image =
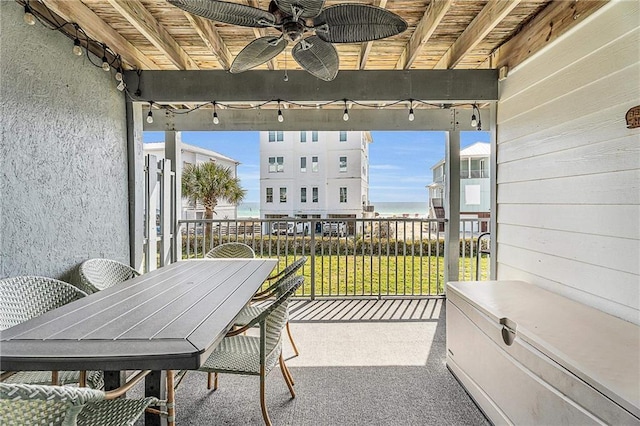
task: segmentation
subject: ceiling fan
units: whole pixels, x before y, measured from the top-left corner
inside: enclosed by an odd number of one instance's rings
[[[242,4],[212,0],[166,0],[171,4],[185,11],[211,20],[234,25],[261,28],[274,28],[282,33],[280,36],[266,36],[258,38],[247,45],[235,58],[230,69],[230,73],[239,73],[250,69],[269,61],[283,51],[289,42],[296,43],[292,49],[292,56],[301,67],[316,77],[326,81],[331,81],[336,77],[339,67],[338,53],[332,43],[358,43],[376,40],[397,35],[407,28],[406,22],[399,16],[385,9],[373,6],[349,3],[338,4],[324,8],[325,0],[271,0],[268,11]]]

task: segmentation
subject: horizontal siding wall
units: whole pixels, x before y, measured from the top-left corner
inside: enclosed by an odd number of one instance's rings
[[[552,45],[517,68],[501,83],[497,117],[497,172],[498,228],[497,279],[522,279],[633,322],[640,323],[640,129],[626,129],[625,112],[640,103],[640,4],[634,0],[610,3]]]

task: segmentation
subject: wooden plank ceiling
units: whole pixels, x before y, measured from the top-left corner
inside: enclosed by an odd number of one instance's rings
[[[341,70],[447,69],[512,68],[606,3],[606,1],[542,0],[326,0],[325,7],[340,3],[358,3],[383,7],[401,16],[408,24],[408,29],[400,35],[368,43],[335,45],[339,53]],[[191,15],[162,0],[29,0],[30,5],[36,10],[44,5],[60,19],[78,25],[95,41],[92,50],[99,50],[100,43],[106,44],[110,50],[121,57],[124,69],[159,70],[226,70],[240,50],[256,37],[278,33],[273,29],[254,29],[214,22]],[[256,69],[294,70],[300,69],[292,58],[291,43],[284,53]],[[226,0],[268,10],[270,0]],[[61,29],[73,38],[73,31],[67,26]]]

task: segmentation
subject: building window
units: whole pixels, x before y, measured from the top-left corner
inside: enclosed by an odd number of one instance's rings
[[[301,131],[300,134],[300,142],[302,143],[306,142],[306,140],[307,132],[305,131]]]
[[[339,171],[342,172],[346,172],[347,170],[347,158],[346,156],[343,156],[339,157]]]
[[[318,142],[318,131],[312,131],[312,142]]]
[[[346,203],[347,201],[347,188],[345,187],[341,187],[339,188],[340,192],[340,203]]]
[[[269,131],[269,142],[273,142],[277,141],[280,142],[284,140],[284,135],[283,131]]]
[[[313,187],[312,190],[312,202],[314,203],[318,203],[318,187]]]
[[[268,162],[269,160],[269,173],[277,173],[284,172],[284,157],[269,157]]]
[[[272,203],[273,201],[273,188],[269,187],[267,188],[266,189],[266,202],[268,203]]]
[[[305,172],[307,171],[306,157],[300,157],[300,171],[304,173]]]
[[[345,131],[340,131],[340,141],[343,142],[347,141],[347,132]]]
[[[281,187],[280,190],[280,202],[282,203],[286,203],[287,201],[287,191],[286,187]]]
[[[318,172],[318,158],[317,156],[313,156],[312,159],[312,172]]]
[[[306,187],[302,187],[301,189],[300,187],[300,199],[301,203],[306,203],[307,201],[307,189]]]

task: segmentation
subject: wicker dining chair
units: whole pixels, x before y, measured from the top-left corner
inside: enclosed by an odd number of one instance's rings
[[[238,242],[229,242],[218,245],[205,254],[205,258],[254,258],[255,254],[254,250],[246,244]]]
[[[7,329],[85,296],[86,293],[67,283],[51,278],[35,276],[19,276],[0,280],[0,330]],[[80,383],[80,373],[76,371],[61,371],[57,372],[41,371],[21,371],[17,372],[2,372],[2,381],[6,383],[61,384]],[[87,372],[87,384],[94,388],[103,388],[103,375],[99,372]]]
[[[81,263],[78,269],[79,280],[78,287],[82,290],[89,294],[105,289],[122,282],[140,275],[135,269],[123,263],[111,259],[96,258],[89,259]]]
[[[304,282],[304,277],[300,276],[289,277],[282,286],[283,293],[276,299],[259,315],[243,327],[229,332],[199,369],[201,371],[209,373],[208,388],[211,389],[211,374],[215,374],[213,389],[217,389],[218,373],[225,373],[247,375],[258,375],[260,379],[260,403],[264,421],[267,426],[271,426],[271,424],[266,405],[265,383],[266,377],[273,368],[279,363],[282,374],[291,394],[291,398],[295,398],[292,378],[282,356],[282,331],[286,323],[289,299]],[[260,329],[260,337],[243,335],[243,332],[257,325]]]
[[[259,303],[271,298],[279,296],[282,291],[283,284],[287,283],[287,278],[294,274],[305,264],[307,260],[306,256],[302,256],[287,266],[276,274],[268,278],[266,282],[271,282],[267,288],[256,293],[252,299],[253,304],[248,305],[243,308],[236,319],[234,325],[240,327],[244,326],[254,318],[261,314],[268,306],[263,303]],[[289,313],[287,309],[286,330],[296,357],[300,354],[292,336],[289,323]]]
[[[157,398],[129,399],[122,398],[110,399],[107,393],[99,390],[80,387],[0,383],[0,424],[9,426],[14,425],[56,425],[116,426],[133,425],[149,406],[161,404]]]

